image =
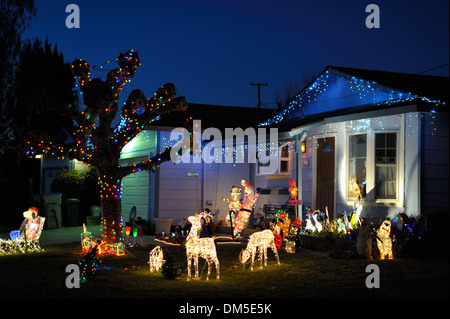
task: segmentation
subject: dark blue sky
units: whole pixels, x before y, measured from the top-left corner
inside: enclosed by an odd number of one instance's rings
[[[449,44],[449,2],[445,0],[414,1],[376,0],[315,1],[259,0],[202,0],[119,1],[113,0],[36,0],[37,16],[22,38],[47,38],[52,44],[56,43],[68,63],[77,57],[85,59],[93,66],[112,60],[110,64],[104,65],[105,69],[117,68],[115,59],[121,51],[138,50],[142,64],[132,81],[125,86],[121,100],[134,88],[141,88],[149,98],[160,85],[172,81],[189,102],[237,106],[257,106],[257,88],[251,82],[268,82],[269,86],[260,88],[263,107],[274,107],[274,93],[282,89],[284,83],[290,79],[302,81],[303,76],[321,72],[328,65],[416,73],[446,64],[446,66],[424,74],[448,76]],[[80,7],[80,29],[68,29],[65,24],[66,16],[65,7],[72,2]],[[380,29],[368,29],[365,24],[367,14],[364,9],[372,2],[380,7]],[[106,76],[106,72],[94,72],[93,76]]]

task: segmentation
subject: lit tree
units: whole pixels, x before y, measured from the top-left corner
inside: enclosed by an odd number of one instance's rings
[[[35,145],[29,141],[29,154],[44,153],[55,155],[67,155],[72,159],[76,159],[87,164],[94,165],[98,170],[103,213],[103,243],[110,244],[120,242],[122,238],[121,209],[121,184],[123,178],[135,172],[143,170],[152,171],[162,163],[170,160],[170,148],[146,161],[130,166],[119,166],[119,160],[122,148],[142,131],[145,125],[159,116],[170,112],[186,110],[187,106],[185,97],[176,97],[177,91],[173,83],[168,83],[160,87],[151,98],[147,98],[141,90],[135,89],[129,95],[121,110],[122,121],[113,129],[112,124],[119,109],[117,102],[120,91],[135,73],[140,64],[138,51],[131,51],[120,53],[117,61],[120,68],[111,70],[104,81],[99,78],[90,78],[91,68],[87,62],[81,59],[75,60],[72,65],[73,73],[78,77],[85,107],[82,111],[74,111],[74,120],[78,123],[78,128],[75,133],[76,146],[68,149],[41,140]]]

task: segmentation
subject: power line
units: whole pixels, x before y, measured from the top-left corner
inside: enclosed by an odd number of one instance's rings
[[[427,72],[441,68],[450,65],[448,64],[449,63],[445,64],[435,67],[432,68],[421,72],[418,72],[418,74],[426,73]]]

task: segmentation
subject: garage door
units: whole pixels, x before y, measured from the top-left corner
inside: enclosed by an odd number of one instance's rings
[[[123,223],[128,222],[129,218],[130,211],[133,206],[136,206],[137,210],[137,214],[136,217],[140,217],[147,220],[149,219],[149,214],[150,210],[149,205],[150,200],[149,195],[149,187],[150,179],[153,174],[150,174],[146,171],[141,171],[130,175],[124,178],[122,182],[122,213]],[[132,160],[135,163],[137,163],[148,159],[146,158],[137,158]],[[130,158],[126,161],[129,162]]]

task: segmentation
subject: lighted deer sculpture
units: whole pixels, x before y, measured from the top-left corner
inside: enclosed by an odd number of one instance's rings
[[[203,238],[199,238],[199,235],[201,227],[201,218],[206,214],[201,213],[194,216],[187,217],[192,224],[191,229],[187,237],[185,243],[187,260],[188,282],[191,278],[191,259],[193,263],[195,270],[194,278],[198,280],[198,258],[200,257],[206,260],[208,266],[208,270],[206,280],[209,280],[209,276],[211,272],[211,264],[214,263],[216,271],[216,278],[219,279],[220,277],[220,271],[219,262],[217,256],[216,247],[213,238],[207,237]]]
[[[277,259],[278,264],[280,264],[278,253],[275,245],[273,232],[269,229],[254,233],[249,237],[249,241],[245,250],[242,250],[239,257],[241,263],[245,264],[251,256],[251,265],[250,267],[252,271],[255,258],[257,251],[259,251],[260,268],[262,268],[263,258],[264,260],[264,265],[267,265],[267,248],[271,248],[275,255]]]

